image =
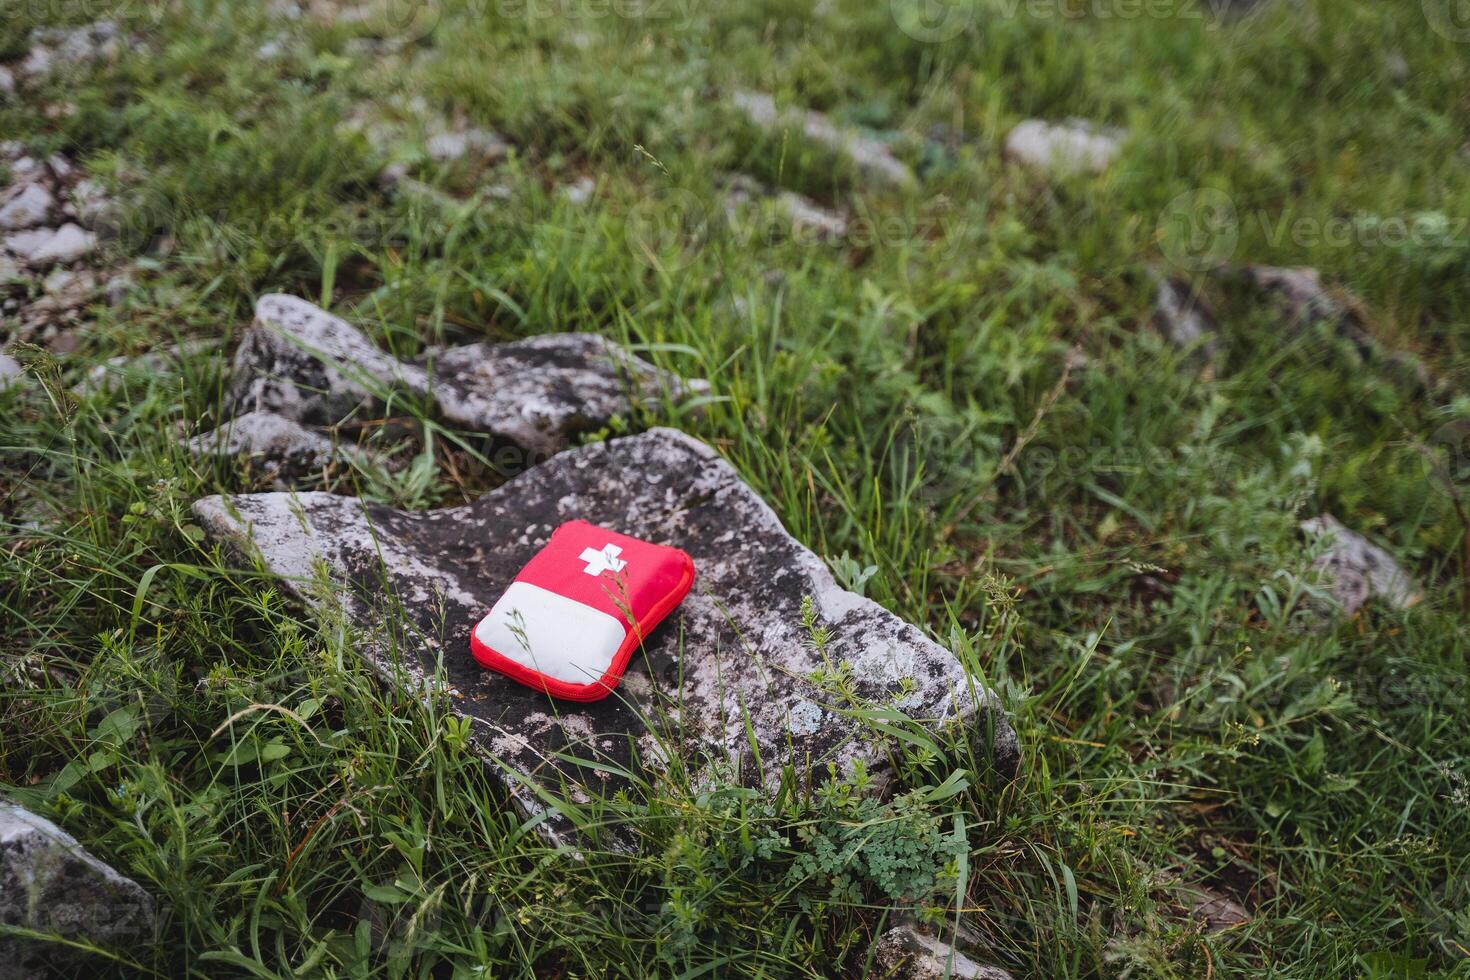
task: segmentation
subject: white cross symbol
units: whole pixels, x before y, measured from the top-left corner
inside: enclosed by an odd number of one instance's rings
[[[617,557],[622,551],[621,547],[608,543],[600,551],[589,548],[584,549],[579,558],[588,564],[584,571],[586,575],[599,576],[606,571],[621,572],[628,562]]]

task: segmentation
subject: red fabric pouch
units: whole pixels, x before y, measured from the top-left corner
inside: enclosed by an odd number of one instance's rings
[[[617,686],[635,648],[685,598],[694,580],[694,562],[684,551],[639,540],[578,520],[557,527],[547,545],[529,561],[471,634],[471,650],[478,663],[552,696],[579,701],[594,701],[606,697]]]

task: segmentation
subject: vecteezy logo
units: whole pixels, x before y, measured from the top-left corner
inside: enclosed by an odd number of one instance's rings
[[[412,44],[430,35],[438,24],[442,16],[442,0],[370,0],[374,14],[371,22],[376,33],[385,38]]]
[[[938,43],[952,39],[964,31],[974,21],[976,0],[890,0],[890,13],[901,32],[916,40],[927,43]]]
[[[1458,498],[1461,488],[1470,487],[1470,419],[1459,419],[1440,426],[1432,435],[1429,442],[1431,477],[1433,484],[1447,494]]]
[[[1211,188],[1200,188],[1179,194],[1171,200],[1160,215],[1157,232],[1161,250],[1168,262],[1183,270],[1201,272],[1217,268],[1229,261],[1234,254],[1239,241],[1239,219],[1232,199],[1225,192]]]
[[[941,510],[983,489],[994,476],[994,462],[998,457],[995,444],[961,419],[920,415],[900,426],[888,451],[888,465],[893,479],[910,488],[917,499],[929,506]]]
[[[652,267],[668,272],[675,271],[692,262],[710,234],[709,210],[702,199],[691,191],[679,188],[666,188],[644,199],[630,210],[625,227],[625,239],[634,255]]]
[[[1432,29],[1441,36],[1453,42],[1463,42],[1470,41],[1470,0],[1422,0],[1422,8],[1425,16]]]

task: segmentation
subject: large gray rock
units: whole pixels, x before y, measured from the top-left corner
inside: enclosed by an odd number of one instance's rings
[[[153,900],[143,888],[88,853],[71,837],[50,821],[0,799],[0,924],[59,937],[50,941],[20,937],[0,931],[0,976],[21,978],[80,974],[88,960],[67,940],[105,946],[149,937],[156,925]]]
[[[936,937],[926,934],[909,925],[901,925],[886,932],[874,947],[872,979],[877,980],[993,980],[1012,980],[1011,974],[999,968],[981,964]]]
[[[732,104],[760,129],[773,130],[789,125],[798,128],[806,139],[848,157],[859,171],[872,178],[899,187],[911,187],[917,182],[913,171],[894,156],[887,143],[851,127],[839,126],[822,113],[794,108],[780,109],[770,94],[750,91],[737,91],[732,96]]]
[[[1015,735],[993,697],[977,690],[953,654],[875,603],[838,587],[823,562],[786,533],[775,514],[708,446],[672,429],[659,429],[562,453],[467,506],[415,514],[327,493],[267,494],[204,498],[193,509],[205,531],[253,553],[297,595],[314,606],[339,605],[362,630],[365,656],[385,674],[393,675],[395,647],[410,684],[427,685],[440,665],[483,749],[510,768],[506,785],[527,813],[544,807],[523,779],[552,792],[563,778],[574,801],[603,795],[623,782],[618,771],[663,770],[673,754],[694,771],[738,766],[745,781],[774,783],[787,759],[821,774],[829,762],[848,772],[860,760],[876,773],[887,769],[883,738],[845,714],[858,705],[894,710],[932,729],[951,724],[973,739],[990,741],[998,770],[1011,775],[1019,757]],[[559,703],[475,664],[468,650],[469,632],[557,526],[576,517],[648,540],[684,548],[694,559],[698,576],[689,597],[650,638],[614,695],[596,704]],[[803,597],[810,597],[817,621],[832,632],[823,655],[802,623]],[[843,677],[857,704],[815,679],[819,672]],[[556,753],[594,761],[596,766],[578,767]],[[651,732],[644,718],[662,719]]]
[[[1313,566],[1347,615],[1354,615],[1369,599],[1378,598],[1397,609],[1407,608],[1419,600],[1420,594],[1413,582],[1389,553],[1343,525],[1333,516],[1324,514],[1303,522],[1300,529],[1310,538],[1324,540],[1328,548],[1314,561]]]
[[[565,447],[572,435],[601,428],[615,416],[632,414],[635,404],[650,404],[665,396],[676,400],[708,388],[704,382],[686,382],[657,369],[598,336],[587,334],[554,334],[503,344],[483,343],[452,349],[422,363],[401,361],[377,348],[366,336],[342,320],[299,298],[269,294],[258,301],[255,322],[236,355],[232,397],[237,411],[265,410],[308,424],[335,424],[361,405],[395,387],[433,403],[450,424],[502,438],[536,455],[550,455]]]
[[[235,355],[231,395],[236,411],[267,411],[307,424],[329,425],[340,421],[373,397],[370,390],[373,386],[404,387],[419,393],[427,387],[427,373],[411,365],[404,365],[375,346],[365,335],[344,321],[296,297],[271,293],[258,299],[254,324],[244,337]]]

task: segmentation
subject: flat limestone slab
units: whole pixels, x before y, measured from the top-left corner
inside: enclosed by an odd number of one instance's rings
[[[674,429],[655,430],[562,453],[467,506],[415,514],[327,493],[276,493],[204,498],[193,509],[208,533],[257,554],[301,598],[319,607],[335,601],[372,642],[364,652],[386,674],[394,670],[393,636],[410,683],[427,684],[440,663],[461,712],[474,719],[480,746],[518,772],[572,800],[586,799],[585,785],[602,795],[624,777],[552,757],[555,752],[631,773],[665,768],[674,755],[695,770],[737,765],[746,783],[775,783],[784,760],[824,773],[829,762],[848,772],[859,759],[877,773],[887,768],[884,748],[844,711],[859,706],[894,709],[933,728],[951,722],[992,734],[997,769],[1013,773],[1019,753],[1015,735],[993,698],[975,690],[954,655],[875,603],[839,587],[821,560],[787,534],[772,510],[707,446]],[[691,553],[697,569],[690,596],[648,639],[613,696],[592,705],[558,702],[477,666],[468,651],[469,632],[559,524],[577,518]],[[819,624],[831,630],[825,661],[802,624],[803,597],[811,597]],[[533,793],[511,776],[507,784],[527,813],[542,809]],[[837,684],[813,681],[818,670],[843,677]],[[387,615],[396,596],[404,615]],[[843,685],[859,702],[832,691]]]

